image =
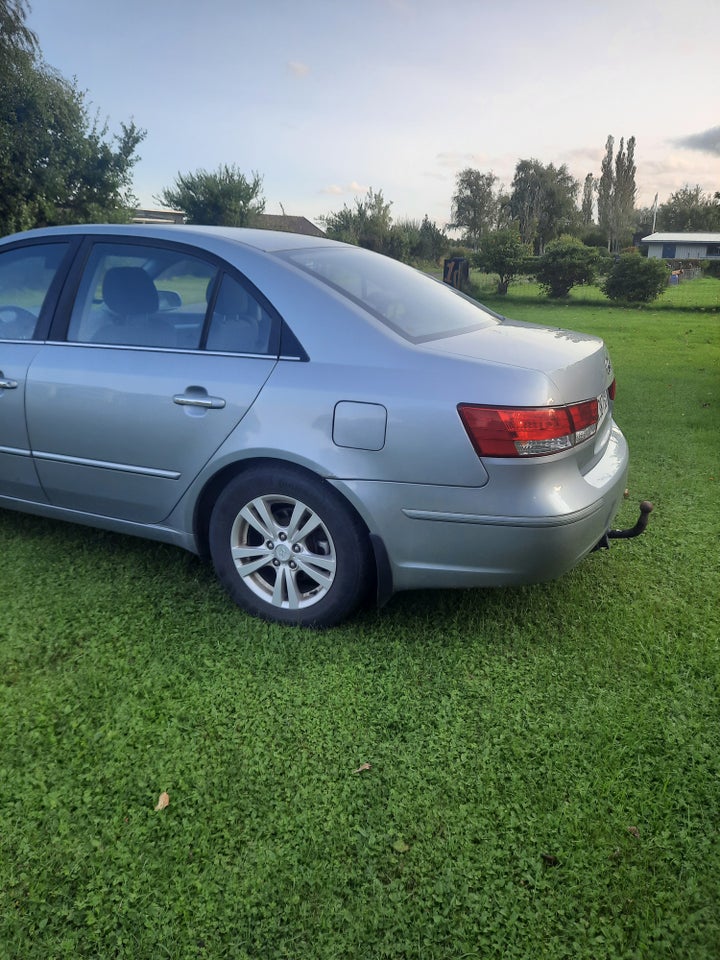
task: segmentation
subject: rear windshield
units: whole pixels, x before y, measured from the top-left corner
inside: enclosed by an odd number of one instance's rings
[[[459,293],[451,287],[399,262],[360,248],[344,247],[319,247],[286,251],[281,256],[360,305],[407,340],[416,343],[465,333],[499,323],[498,319],[475,301]]]

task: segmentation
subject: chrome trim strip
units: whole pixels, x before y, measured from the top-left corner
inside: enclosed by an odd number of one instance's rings
[[[8,447],[0,445],[0,454],[6,454],[27,457],[31,457],[32,453],[30,450]]]
[[[566,515],[530,517],[524,516],[495,516],[448,513],[444,512],[403,508],[402,513],[410,519],[458,523],[481,524],[491,526],[499,526],[537,528],[545,528],[571,524],[594,515],[602,509],[602,503],[595,503],[586,508]]]
[[[121,472],[163,479],[178,480],[181,475],[179,471],[171,471],[114,462],[109,462],[36,451],[32,455],[38,460],[113,470]]]

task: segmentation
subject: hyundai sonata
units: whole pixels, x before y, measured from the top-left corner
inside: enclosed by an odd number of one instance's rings
[[[210,558],[232,600],[254,615],[294,624],[328,626],[348,616],[372,589],[381,603],[400,590],[521,584],[559,577],[583,559],[606,536],[623,496],[628,462],[627,442],[613,420],[614,374],[605,345],[595,337],[508,320],[408,266],[365,250],[313,237],[257,230],[182,226],[94,226],[39,229],[0,240],[0,506],[165,541]]]

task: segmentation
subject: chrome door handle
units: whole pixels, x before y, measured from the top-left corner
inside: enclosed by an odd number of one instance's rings
[[[14,389],[18,387],[18,382],[14,380],[8,379],[0,379],[0,389]]]
[[[225,407],[226,401],[222,398],[217,397],[187,394],[178,394],[173,397],[173,402],[179,405],[199,407],[207,409],[221,409]]]

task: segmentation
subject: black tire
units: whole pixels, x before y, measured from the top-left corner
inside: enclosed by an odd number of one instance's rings
[[[227,485],[218,498],[211,515],[209,531],[210,552],[218,578],[236,603],[250,613],[264,619],[302,626],[329,627],[348,617],[360,604],[367,590],[371,567],[371,553],[367,532],[357,516],[339,494],[326,483],[295,467],[257,467],[238,476]]]

